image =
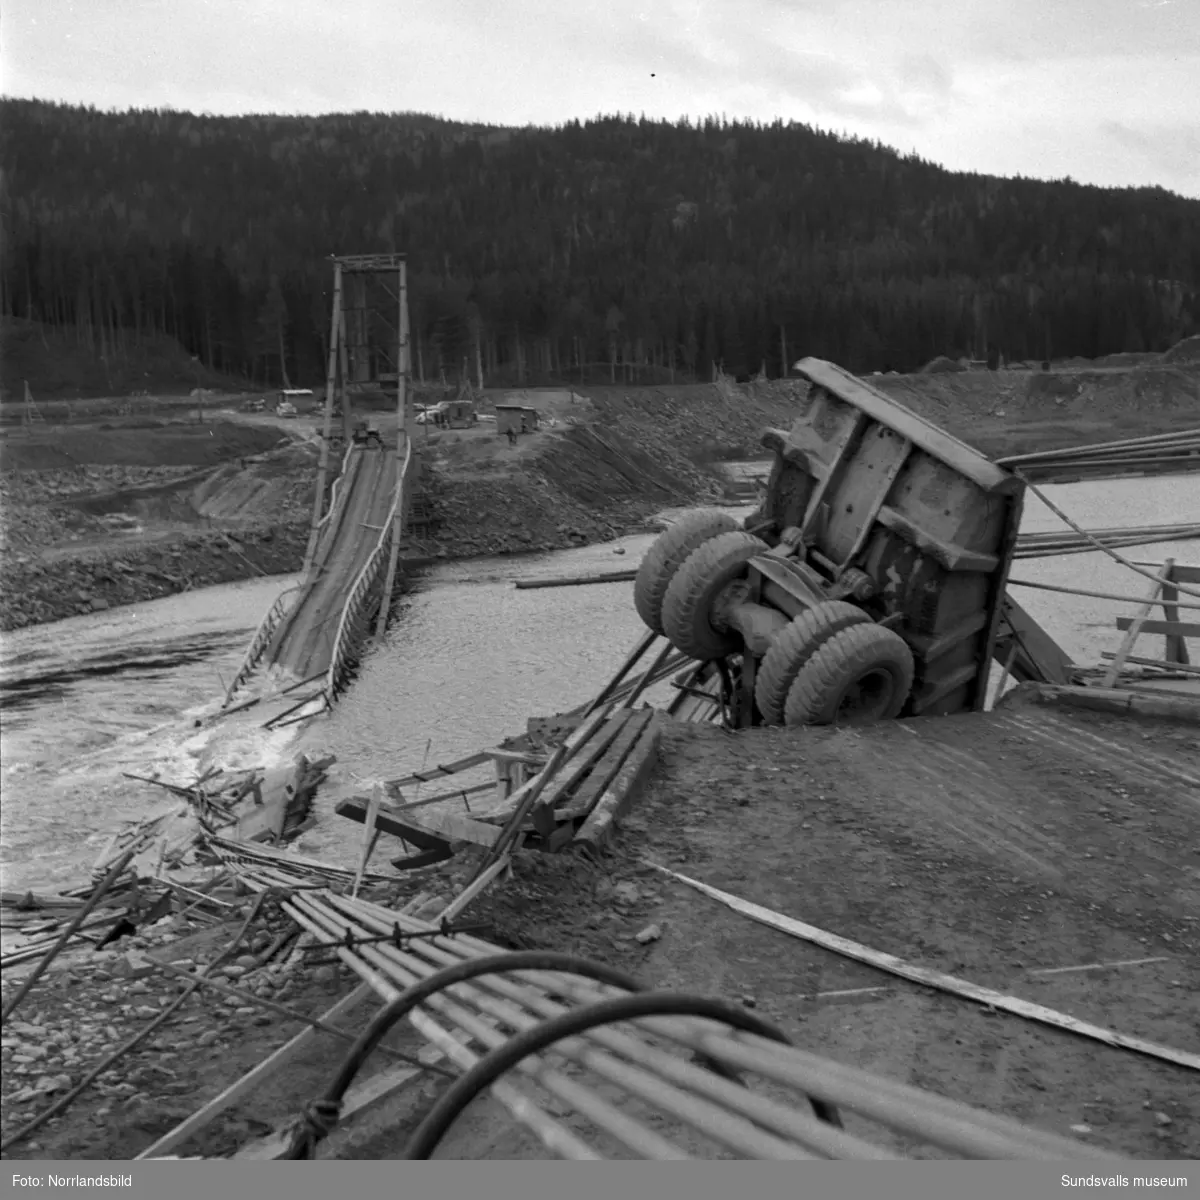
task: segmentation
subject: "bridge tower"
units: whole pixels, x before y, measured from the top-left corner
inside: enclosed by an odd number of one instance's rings
[[[335,404],[340,402],[344,439],[349,446],[353,433],[353,396],[365,402],[374,395],[394,397],[397,426],[395,453],[398,473],[405,460],[412,428],[411,376],[406,257],[401,253],[331,256],[334,280],[322,441],[311,528],[304,564],[305,573],[310,570],[324,508]],[[401,537],[407,520],[408,487],[404,489],[405,502],[398,507],[384,596],[391,596]],[[383,603],[377,633],[381,633],[388,606]]]

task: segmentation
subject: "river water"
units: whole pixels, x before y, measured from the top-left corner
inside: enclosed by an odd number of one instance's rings
[[[117,825],[174,808],[162,789],[124,777],[127,773],[188,783],[213,756],[212,736],[191,724],[235,673],[250,634],[275,597],[296,579],[286,576],[218,587],[6,634],[0,653],[0,751],[3,790],[0,860],[4,888],[56,888],[81,881]],[[250,721],[222,745],[220,762],[228,767],[268,765],[298,752],[335,754],[339,760],[318,803],[321,814],[372,779],[392,778],[481,749],[525,728],[526,717],[566,710],[598,691],[642,632],[626,583],[546,590],[516,590],[513,580],[601,572],[635,565],[654,534],[535,557],[482,559],[441,565],[423,573],[387,641],[364,665],[357,682],[333,713],[301,728],[264,734]],[[1044,491],[1082,526],[1095,528],[1200,521],[1200,476],[1060,485]],[[1113,619],[1133,605],[1014,587],[1014,595],[1078,662],[1093,665],[1119,642]],[[1013,578],[1140,596],[1150,585],[1101,553],[1017,562]],[[352,862],[359,846],[358,827],[331,816],[303,836],[301,850],[333,861]],[[1120,552],[1129,558],[1199,560],[1195,543],[1158,545]],[[1030,495],[1022,528],[1032,533],[1061,528],[1061,522]],[[1147,638],[1142,654],[1159,655],[1163,639]]]

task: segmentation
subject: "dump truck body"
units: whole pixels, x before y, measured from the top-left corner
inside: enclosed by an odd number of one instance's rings
[[[1005,608],[1005,585],[1021,519],[1024,485],[1017,477],[832,363],[806,358],[795,367],[812,386],[791,428],[766,430],[762,440],[775,456],[762,505],[742,525],[720,510],[691,510],[664,533],[643,559],[633,594],[644,623],[690,657],[706,662],[729,661],[741,678],[735,699],[739,724],[861,723],[900,716],[939,715],[982,709],[987,701],[989,673]],[[1021,634],[1010,618],[1003,631],[1015,645]],[[1023,676],[1041,668],[1021,659]]]
[[[805,358],[795,368],[812,386],[806,408],[788,431],[769,430],[763,441],[774,453],[759,537],[776,546],[784,530],[798,530],[803,551],[793,557],[829,596],[846,595],[856,581],[871,591],[858,602],[899,633],[914,653],[916,674],[906,713],[931,715],[982,708],[1007,574],[1020,523],[1024,488],[1021,480],[835,365]]]

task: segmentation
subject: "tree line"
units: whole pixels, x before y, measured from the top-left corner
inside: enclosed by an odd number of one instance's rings
[[[399,252],[408,255],[415,373],[427,378],[481,375],[486,382],[706,379],[716,364],[729,373],[780,372],[803,353],[830,358],[856,371],[913,370],[937,355],[1029,359],[1159,350],[1200,329],[1200,203],[1157,188],[1117,189],[956,173],[880,145],[791,123],[665,122],[617,116],[547,128],[509,129],[449,122],[420,114],[216,117],[172,111],[107,112],[35,101],[0,102],[0,201],[5,249],[0,291],[2,312],[65,330],[103,355],[129,354],[150,334],[172,335],[209,368],[258,382],[314,383],[325,376],[333,254]]]

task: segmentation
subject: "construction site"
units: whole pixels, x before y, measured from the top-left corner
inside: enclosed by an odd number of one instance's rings
[[[171,795],[172,812],[116,831],[83,887],[55,892],[6,892],[3,1021],[6,1086],[2,1147],[8,1157],[95,1158],[1186,1159],[1200,1156],[1200,633],[1200,565],[1174,556],[1200,536],[1200,511],[1182,502],[1150,523],[1086,528],[1046,490],[1067,481],[1189,479],[1200,467],[1200,432],[1185,402],[1128,427],[1065,410],[1015,429],[994,394],[983,413],[946,419],[941,375],[915,400],[913,379],[858,378],[829,361],[800,359],[787,388],[728,391],[723,450],[756,464],[739,482],[692,452],[656,453],[669,412],[611,420],[628,401],[615,394],[506,395],[489,405],[469,386],[418,410],[411,381],[406,261],[394,255],[336,257],[325,394],[281,400],[275,419],[317,423],[299,576],[269,606],[197,730],[217,742],[252,730],[316,729],[340,707],[403,617],[410,580],[437,555],[448,479],[524,550],[615,539],[660,509],[657,538],[626,569],[517,581],[552,605],[561,588],[621,587],[643,630],[633,647],[613,646],[605,685],[564,712],[512,712],[512,736],[458,758],[367,784],[326,810],[318,803],[333,759],[300,753],[271,768],[213,768],[196,779],[144,780]],[[1096,661],[1078,662],[1030,611],[1037,591],[1119,605]],[[1111,590],[1024,578],[1023,561],[1097,555],[1125,582]],[[297,838],[320,820],[353,848],[347,864],[297,851]],[[538,464],[515,502],[507,461]],[[1054,527],[1022,527],[1034,503]]]

